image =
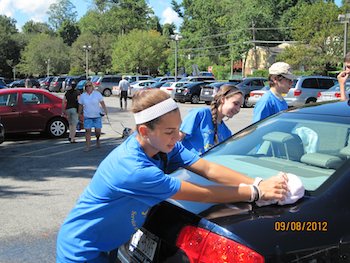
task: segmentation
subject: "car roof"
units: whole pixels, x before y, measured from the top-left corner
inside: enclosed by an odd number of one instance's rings
[[[318,115],[331,115],[345,117],[350,118],[350,101],[340,102],[328,101],[330,102],[311,104],[307,104],[301,107],[288,109],[290,110],[287,111],[303,114]]]

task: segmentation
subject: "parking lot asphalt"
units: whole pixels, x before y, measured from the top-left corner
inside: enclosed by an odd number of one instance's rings
[[[55,242],[58,229],[77,199],[92,177],[98,165],[108,153],[122,142],[121,136],[124,126],[134,128],[135,124],[130,111],[120,111],[119,106],[119,98],[108,96],[105,100],[109,114],[109,119],[104,116],[101,141],[101,148],[96,148],[93,144],[91,152],[82,152],[85,146],[84,131],[78,132],[78,143],[70,144],[66,138],[54,139],[47,138],[39,134],[17,135],[7,136],[5,142],[0,145],[0,205],[1,209],[0,220],[0,262],[55,262]],[[252,117],[252,109],[242,109],[239,114],[227,122],[232,131],[236,132],[251,123]],[[204,104],[179,104],[182,116],[186,115],[189,110],[195,107],[209,107]],[[131,106],[131,100],[128,105]]]

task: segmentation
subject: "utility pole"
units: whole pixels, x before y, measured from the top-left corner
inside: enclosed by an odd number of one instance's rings
[[[339,14],[338,17],[338,21],[339,19],[340,23],[344,23],[344,32],[343,49],[343,55],[344,59],[347,52],[347,46],[348,30],[348,26],[350,19],[350,13],[345,13],[347,14]]]
[[[45,62],[47,65],[47,77],[51,76],[50,75],[50,58],[48,58]]]
[[[257,63],[257,55],[256,44],[255,40],[256,42],[256,37],[255,33],[256,33],[255,27],[255,23],[256,22],[252,21],[252,35],[254,46],[254,69],[257,69],[258,68]]]
[[[92,47],[91,45],[85,44],[87,45],[83,45],[83,49],[85,50],[86,60],[85,65],[86,63],[85,67],[86,71],[86,79],[88,79],[89,69],[89,67],[88,54]]]
[[[175,81],[177,81],[178,64],[177,60],[178,58],[178,43],[181,38],[182,40],[182,36],[178,34],[173,35],[169,36],[175,41]]]

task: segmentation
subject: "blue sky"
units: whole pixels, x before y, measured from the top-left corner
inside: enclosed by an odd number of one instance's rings
[[[0,14],[2,14],[14,18],[17,22],[17,27],[20,31],[20,29],[27,21],[32,20],[38,22],[47,22],[47,17],[46,12],[51,4],[58,0],[0,0]],[[171,8],[171,0],[148,0],[149,5],[152,7],[156,15],[160,18],[161,24],[174,22],[177,26],[181,23],[181,19],[177,15]],[[92,6],[92,0],[70,0],[75,6],[78,13],[79,18],[85,14],[88,9]],[[179,3],[181,0],[178,0]]]

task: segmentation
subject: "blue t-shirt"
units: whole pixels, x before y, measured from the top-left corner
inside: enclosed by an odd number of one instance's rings
[[[288,109],[288,105],[284,99],[280,99],[269,90],[270,91],[266,92],[256,104],[254,108],[253,122],[257,122],[258,121],[266,118],[274,114],[284,110]]]
[[[212,116],[210,108],[198,108],[192,110],[187,114],[182,123],[180,131],[187,134],[182,141],[182,144],[188,149],[197,154],[201,154],[205,152],[214,146],[214,125],[212,120]],[[218,143],[226,139],[233,134],[223,121],[217,126]]]
[[[57,262],[83,262],[98,258],[101,252],[113,250],[129,240],[131,236],[143,223],[149,209],[156,204],[174,195],[180,188],[180,180],[165,174],[162,169],[164,165],[163,160],[159,158],[151,158],[146,155],[133,134],[123,143],[109,154],[101,163],[91,181],[80,197],[77,203],[64,222],[59,232],[57,240]],[[174,148],[167,156],[167,169],[173,170],[179,167],[189,166],[200,158],[185,148],[178,142]]]

